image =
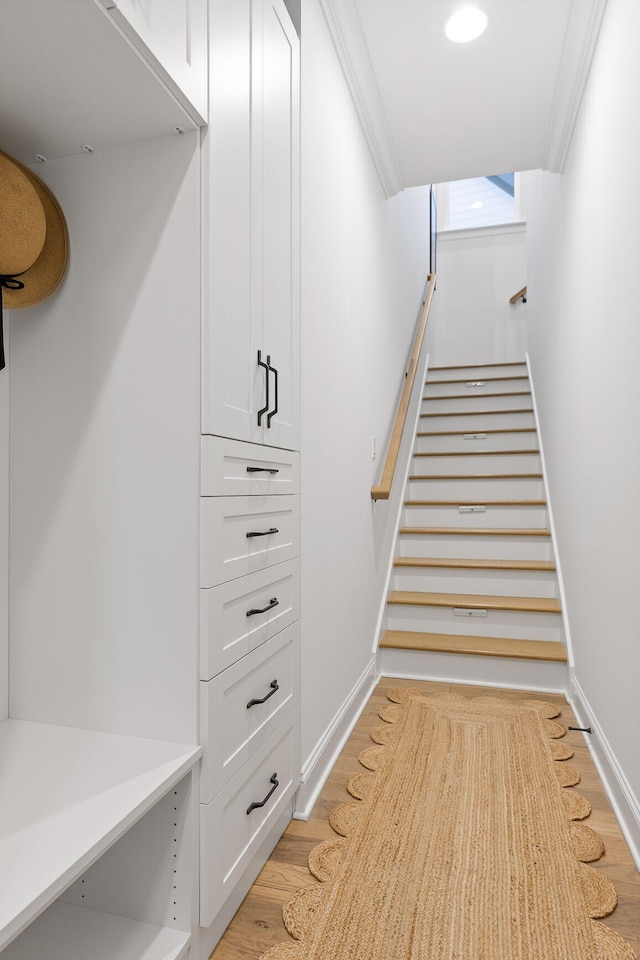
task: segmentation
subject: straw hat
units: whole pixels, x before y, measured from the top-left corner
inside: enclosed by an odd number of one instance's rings
[[[28,307],[38,303],[53,293],[63,279],[68,265],[69,241],[67,225],[59,204],[47,186],[33,172],[0,150],[0,277],[17,279],[23,286],[17,290],[14,284],[3,283],[1,292],[4,306],[11,309]]]

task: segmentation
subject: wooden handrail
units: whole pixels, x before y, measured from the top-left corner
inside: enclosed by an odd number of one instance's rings
[[[510,304],[515,304],[520,298],[526,303],[527,286],[526,285],[509,299]]]
[[[436,274],[430,274],[428,278],[428,286],[419,319],[409,365],[387,453],[380,484],[371,488],[371,499],[376,500],[389,498],[411,396],[413,388],[425,334],[436,281]]]

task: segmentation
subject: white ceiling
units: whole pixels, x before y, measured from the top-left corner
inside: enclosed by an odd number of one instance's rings
[[[408,186],[533,168],[562,169],[607,0],[474,0],[489,16],[489,28],[481,38],[469,44],[453,44],[444,37],[444,23],[463,0],[321,0],[325,14],[383,183],[389,196]]]

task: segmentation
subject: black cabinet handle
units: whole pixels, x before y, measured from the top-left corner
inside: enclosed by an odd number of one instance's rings
[[[265,531],[251,531],[246,533],[246,538],[252,538],[265,536],[273,534],[276,534],[280,531],[275,527]]]
[[[267,357],[267,362],[269,365],[269,369],[274,373],[275,377],[275,405],[273,409],[267,415],[267,427],[270,428],[271,426],[271,421],[275,415],[278,411],[278,372],[275,367],[270,364],[270,357]]]
[[[248,816],[254,809],[263,807],[268,801],[279,785],[276,771],[269,780],[274,785],[261,802],[255,802],[250,804],[246,812]]]
[[[247,704],[247,710],[254,706],[265,703],[266,701],[276,693],[279,688],[278,680],[273,680],[270,685],[270,691],[264,698],[260,699],[254,699],[250,700]]]
[[[266,363],[262,360],[262,354],[261,350],[258,350],[257,355],[257,361],[259,366],[265,368],[266,390],[266,399],[265,406],[258,411],[257,420],[258,425],[261,426],[262,422],[262,418],[269,408],[270,404],[269,393],[269,380],[270,360],[270,356],[267,356]]]
[[[276,607],[279,603],[278,598],[272,598],[267,606],[263,608],[252,608],[246,612],[246,616],[248,617],[266,612]]]
[[[247,473],[254,473],[263,472],[271,474],[275,474],[279,473],[279,468],[262,468],[258,467],[248,466],[246,469]]]

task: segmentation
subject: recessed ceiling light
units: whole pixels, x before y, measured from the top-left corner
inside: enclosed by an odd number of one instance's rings
[[[478,210],[476,209],[481,209],[483,206],[483,202],[479,200],[477,200],[471,204],[471,209]]]
[[[450,17],[445,26],[445,33],[449,40],[456,43],[466,43],[478,38],[486,29],[488,22],[487,15],[477,7],[472,5],[466,5],[461,7]]]

